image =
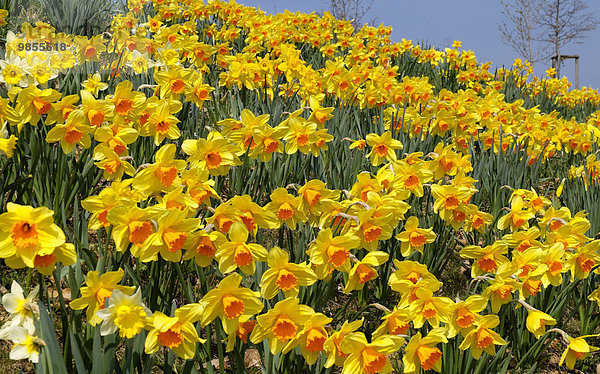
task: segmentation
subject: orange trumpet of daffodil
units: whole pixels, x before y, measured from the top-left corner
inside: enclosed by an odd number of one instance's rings
[[[155,353],[161,347],[166,347],[172,350],[178,356],[186,360],[193,358],[196,352],[196,343],[205,343],[206,340],[199,338],[194,323],[202,317],[204,311],[200,304],[195,303],[185,305],[175,310],[173,317],[169,317],[160,312],[155,312],[152,316],[148,317],[149,322],[146,328],[149,331],[145,341],[145,353],[150,354]]]
[[[263,273],[260,283],[260,292],[262,297],[268,300],[276,296],[280,290],[284,293],[285,297],[297,297],[300,286],[309,286],[316,282],[317,277],[313,270],[306,264],[297,264],[289,261],[289,254],[285,251],[278,247],[273,247],[270,251],[268,255],[267,261],[269,269]]]
[[[202,326],[206,326],[218,317],[220,318],[225,332],[228,334],[235,332],[242,316],[251,316],[261,311],[264,307],[259,298],[260,294],[245,287],[239,287],[243,277],[237,273],[233,273],[221,280],[216,288],[212,289],[199,301],[204,310],[200,321]]]

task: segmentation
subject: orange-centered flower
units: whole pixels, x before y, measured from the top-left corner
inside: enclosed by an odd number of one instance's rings
[[[133,221],[128,224],[130,233],[129,236],[129,241],[134,244],[139,245],[143,243],[153,232],[153,227],[150,221]]]
[[[171,83],[171,91],[177,94],[181,94],[185,88],[185,82],[181,79],[180,78],[175,80]]]
[[[302,133],[297,136],[296,141],[299,146],[304,146],[308,144],[309,139],[309,135],[305,133]]]
[[[87,58],[89,58],[93,57],[96,53],[97,49],[93,46],[91,45],[89,45],[85,47],[84,54]]]
[[[457,197],[453,196],[447,196],[445,200],[445,209],[450,210],[456,209],[459,205],[459,201]]]
[[[375,271],[369,266],[361,263],[362,264],[359,264],[356,271],[358,276],[359,282],[363,284],[374,278],[377,275]]]
[[[556,260],[554,260],[548,265],[549,271],[552,276],[555,276],[561,273],[563,266],[561,262]]]
[[[384,144],[380,144],[375,147],[375,151],[380,157],[384,157],[387,155],[388,151],[388,147]]]
[[[404,187],[411,190],[415,189],[419,184],[419,180],[417,176],[413,174],[411,174],[406,177],[404,181]]]
[[[460,309],[459,309],[457,314],[458,314],[456,321],[458,326],[462,328],[468,328],[472,326],[475,320],[475,315],[467,309],[466,308],[462,308]]]
[[[51,108],[51,104],[49,102],[38,97],[35,97],[32,102],[35,109],[38,115],[39,114],[40,115],[48,113],[48,112]]]
[[[112,294],[112,290],[104,288],[105,287],[100,287],[96,292],[96,298],[99,304],[99,309],[104,309],[105,305],[105,300],[106,298],[110,298]]]
[[[122,116],[125,116],[129,114],[133,107],[133,100],[126,98],[121,98],[119,99],[118,99],[115,105],[115,109],[116,113]]]
[[[173,182],[177,176],[177,168],[173,165],[168,167],[166,166],[160,166],[156,169],[154,174],[159,179],[161,184],[165,187],[170,187]]]
[[[182,343],[184,338],[181,332],[181,325],[178,321],[165,332],[158,332],[157,336],[158,340],[161,345],[172,349],[173,348],[177,347]]]
[[[221,164],[222,159],[221,155],[217,152],[207,152],[205,156],[205,158],[206,164],[209,169],[213,169],[218,168]]]
[[[234,261],[237,265],[238,267],[242,267],[250,265],[252,262],[252,254],[248,248],[245,245],[241,244],[236,247],[236,248],[234,256]]]
[[[376,351],[376,350],[370,347],[366,347],[362,352],[363,370],[364,368],[365,373],[372,374],[377,373],[382,370],[385,365],[387,361],[385,355]]]
[[[187,232],[167,231],[163,235],[163,239],[166,244],[169,251],[174,253],[182,249],[187,239]]]
[[[46,268],[53,265],[55,262],[56,256],[52,253],[45,255],[36,255],[34,259],[34,265],[35,267]]]
[[[285,315],[280,315],[277,319],[274,326],[273,325],[272,331],[276,339],[281,341],[285,341],[294,338],[296,334],[298,329],[295,323]]]
[[[577,258],[576,260],[582,272],[586,273],[590,272],[592,268],[593,268],[595,263],[593,259],[588,258],[585,254],[580,254]]]
[[[263,139],[263,143],[265,151],[268,153],[272,153],[276,151],[278,149],[279,145],[277,141],[270,137],[267,137]]]
[[[369,243],[374,241],[378,239],[382,232],[382,228],[378,226],[368,223],[366,223],[362,225],[362,229],[365,240],[365,241]]]
[[[480,268],[484,271],[490,273],[494,271],[497,267],[498,266],[494,258],[494,257],[493,253],[486,253],[481,259],[477,260],[477,263]]]
[[[38,234],[36,228],[36,224],[25,221],[19,221],[18,223],[14,224],[11,230],[11,237],[15,246],[19,248],[23,248],[39,244],[38,243]]]
[[[424,306],[422,312],[423,316],[428,319],[431,318],[435,317],[437,314],[437,310],[434,305],[431,301],[428,301]]]
[[[83,136],[83,132],[80,131],[73,127],[67,127],[67,128],[65,132],[65,142],[72,144],[76,143],[81,140]]]
[[[500,287],[494,292],[503,300],[506,300],[511,294],[514,289],[512,286],[508,285],[504,285]]]
[[[320,192],[312,189],[307,189],[305,192],[304,196],[307,201],[311,207],[314,207],[319,201],[322,195]]]
[[[431,347],[427,345],[420,345],[416,351],[418,357],[422,368],[426,371],[432,369],[437,362],[441,357],[442,353],[439,349],[435,347]]]
[[[93,108],[89,110],[87,115],[89,120],[92,125],[98,127],[103,123],[105,118],[105,112],[100,110],[94,109]]]
[[[162,134],[167,134],[169,131],[170,127],[170,123],[167,121],[160,121],[156,123],[156,129],[157,133]]]
[[[215,253],[215,249],[213,244],[209,236],[203,236],[200,240],[200,241],[196,249],[196,252],[201,255],[207,257],[212,257]]]
[[[426,238],[423,234],[416,231],[414,231],[410,233],[409,238],[410,244],[414,247],[418,247],[423,246],[426,242]]]
[[[225,295],[222,300],[223,305],[226,318],[233,319],[240,317],[244,311],[245,307],[244,306],[244,302],[240,299],[232,295]]]
[[[284,221],[291,218],[293,215],[293,209],[291,205],[287,202],[283,202],[277,211],[277,216],[279,219]]]
[[[416,271],[412,271],[407,277],[406,279],[410,281],[414,284],[416,284],[419,280],[421,277],[420,273],[419,273]]]
[[[409,323],[405,321],[394,315],[393,315],[389,317],[387,321],[390,334],[395,335],[406,334],[408,331],[409,327]]]
[[[318,352],[323,350],[323,346],[328,337],[319,329],[314,328],[308,332],[306,340],[306,349],[311,352]]]
[[[477,332],[476,337],[477,343],[477,347],[480,348],[486,348],[493,344],[494,340],[493,336],[492,335],[487,328],[480,328]]]
[[[286,291],[290,290],[295,287],[298,283],[297,277],[291,272],[285,269],[281,269],[279,272],[276,282],[277,285],[281,290]]]
[[[349,252],[347,248],[339,246],[334,245],[330,245],[327,249],[327,254],[329,259],[329,263],[333,264],[335,267],[339,267],[343,265],[349,257]]]

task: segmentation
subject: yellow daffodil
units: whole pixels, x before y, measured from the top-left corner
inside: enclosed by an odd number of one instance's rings
[[[120,268],[119,270],[105,273],[100,276],[98,271],[92,271],[88,272],[85,282],[86,286],[80,288],[81,297],[73,300],[70,304],[70,309],[79,310],[86,308],[87,321],[90,325],[94,326],[103,321],[97,314],[98,311],[104,309],[106,299],[111,297],[114,289],[119,290],[124,294],[129,295],[133,293],[136,288],[117,284],[123,279],[124,271]]]
[[[389,256],[387,253],[380,251],[373,251],[368,253],[367,253],[363,259],[355,263],[348,273],[348,280],[344,289],[344,293],[348,293],[354,290],[358,290],[362,289],[368,281],[376,279],[379,275],[374,267],[382,265],[388,261]]]
[[[369,145],[372,149],[370,153],[365,156],[370,159],[372,166],[378,166],[385,162],[385,161],[390,162],[396,161],[397,157],[396,154],[396,150],[401,150],[403,147],[402,143],[398,140],[392,138],[391,132],[387,131],[380,136],[376,134],[368,134],[366,138],[367,145]]]
[[[17,100],[16,110],[21,116],[21,123],[25,123],[29,122],[32,125],[37,125],[42,115],[47,114],[50,110],[52,106],[52,103],[61,99],[62,95],[61,93],[53,89],[47,89],[41,90],[35,86],[32,85],[22,90],[19,94]]]
[[[409,374],[414,374],[419,373],[422,368],[424,371],[433,370],[441,373],[442,360],[442,351],[435,346],[440,343],[447,343],[447,339],[444,333],[443,329],[433,329],[423,338],[420,332],[413,336],[405,348],[405,353],[402,359],[404,366],[404,373]]]
[[[477,323],[476,321],[476,327],[469,332],[459,347],[462,350],[467,350],[470,346],[472,356],[477,360],[480,358],[483,351],[492,356],[496,355],[495,345],[504,345],[509,344],[504,340],[495,331],[491,330],[500,324],[498,316],[494,315],[487,315],[481,317]]]
[[[324,349],[324,344],[328,338],[328,334],[325,326],[333,320],[321,313],[315,313],[307,320],[302,330],[291,340],[287,343],[282,352],[284,354],[289,352],[290,350],[299,345],[303,356],[305,358],[307,365],[312,365],[316,362],[319,355]]]
[[[233,144],[227,139],[217,132],[211,132],[206,139],[190,140],[192,139],[184,140],[182,147],[183,150],[189,157],[187,161],[193,166],[198,166],[207,169],[211,175],[223,175],[228,173],[231,166],[241,165],[242,163],[237,156],[245,152]]]
[[[324,279],[329,276],[334,269],[337,269],[345,272],[349,272],[351,268],[350,257],[350,249],[357,248],[360,244],[360,238],[349,234],[334,237],[331,229],[328,228],[319,232],[315,241],[308,247],[307,254],[309,255],[311,264],[315,265],[315,272],[319,279]]]
[[[91,144],[91,139],[89,134],[92,132],[92,128],[86,124],[84,113],[80,110],[74,110],[69,116],[65,124],[64,125],[56,124],[48,133],[45,140],[49,143],[59,142],[64,153],[67,154],[71,153],[75,147],[75,145],[79,145],[83,148],[89,148]]]
[[[160,312],[156,312],[149,317],[149,321],[146,327],[149,331],[145,341],[145,353],[150,354],[155,353],[161,347],[166,347],[173,351],[176,355],[186,360],[193,358],[196,352],[196,343],[200,343],[204,344],[206,340],[199,338],[194,323],[202,317],[203,313],[203,309],[200,304],[195,303],[185,305],[175,310],[173,317],[169,317]]]
[[[230,335],[236,331],[240,322],[240,318],[245,315],[250,316],[260,312],[264,307],[259,298],[260,294],[245,287],[239,287],[243,277],[235,272],[220,281],[216,288],[212,289],[201,299],[200,303],[204,311],[200,320],[203,327],[212,322],[216,317],[220,318],[225,332]]]
[[[54,223],[53,216],[53,212],[45,207],[35,208],[28,206],[24,206],[8,202],[6,208],[8,211],[0,215],[0,258],[7,258],[15,256],[27,266],[31,268],[35,267],[35,258],[43,248],[54,248],[65,244],[65,236],[62,230]]]
[[[373,338],[388,334],[391,335],[406,335],[410,327],[410,322],[412,321],[413,317],[408,308],[399,308],[396,306],[393,310],[388,312],[381,318],[383,321],[379,326],[373,333]]]
[[[566,335],[568,343],[567,347],[560,357],[559,364],[561,367],[564,362],[569,369],[573,370],[575,366],[576,360],[586,358],[592,352],[598,351],[600,348],[589,345],[585,340],[585,338],[598,336],[596,335],[587,335],[575,338]]]
[[[296,197],[288,193],[285,188],[278,188],[272,192],[270,196],[271,200],[264,208],[274,213],[279,220],[280,224],[281,225],[285,223],[293,230],[295,230],[298,222],[303,222],[307,220],[306,216],[300,208],[301,197]]]
[[[395,236],[396,239],[401,241],[401,250],[402,256],[407,257],[413,252],[416,251],[423,253],[423,249],[425,244],[434,242],[437,235],[433,232],[433,228],[425,229],[418,228],[419,222],[418,217],[411,216],[406,221],[404,225],[404,231]]]
[[[451,308],[448,325],[448,337],[453,337],[460,333],[464,337],[473,328],[480,317],[479,313],[485,309],[488,303],[488,299],[479,295],[471,295],[464,301],[457,301]]]
[[[342,366],[344,361],[350,355],[341,350],[341,345],[345,338],[356,330],[361,327],[363,320],[362,319],[350,322],[345,321],[338,331],[333,332],[325,342],[323,346],[324,351],[327,356],[327,360],[324,365],[324,367],[328,368],[334,365],[338,366]]]
[[[252,332],[250,339],[255,345],[268,338],[271,353],[274,354],[280,353],[289,342],[296,337],[302,329],[304,325],[315,313],[311,307],[300,304],[298,299],[290,297],[276,303],[275,306],[266,313],[257,317],[257,324]]]
[[[227,242],[226,238],[222,233],[215,231],[208,232],[204,230],[200,230],[190,235],[190,243],[189,248],[183,257],[184,260],[194,259],[197,265],[201,267],[206,267],[210,265],[213,260],[217,250],[219,249],[221,245]]]
[[[370,344],[363,333],[357,332],[347,335],[341,344],[341,349],[349,355],[345,361],[341,372],[342,374],[361,373],[375,374],[376,373],[388,373],[392,372],[392,368],[387,356],[398,351],[404,342],[403,338],[397,336],[387,335],[383,335],[375,339]]]
[[[309,286],[316,282],[317,277],[313,270],[306,264],[298,264],[289,262],[289,254],[278,247],[273,247],[269,252],[267,260],[269,269],[263,273],[260,284],[260,288],[261,296],[266,299],[271,299],[276,296],[280,290],[284,293],[285,297],[297,297],[300,286]]]
[[[188,248],[189,241],[188,239],[190,232],[198,226],[198,219],[192,218],[188,218],[188,212],[179,210],[168,210],[157,216],[156,220],[157,230],[149,235],[142,247],[139,256],[141,261],[144,262],[156,260],[158,253],[167,261],[178,262],[182,256],[182,250]]]
[[[219,270],[225,274],[234,271],[237,267],[243,272],[250,275],[255,273],[256,267],[256,261],[266,261],[268,255],[267,251],[262,245],[251,243],[246,243],[248,239],[248,231],[243,223],[236,222],[231,225],[229,232],[229,237],[230,241],[222,244],[218,249],[215,256],[219,263]]]

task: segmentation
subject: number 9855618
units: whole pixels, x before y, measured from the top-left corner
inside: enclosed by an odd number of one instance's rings
[[[49,43],[41,42],[39,43],[28,42],[24,43],[17,43],[17,50],[21,52],[22,51],[66,51],[67,47],[66,43]]]

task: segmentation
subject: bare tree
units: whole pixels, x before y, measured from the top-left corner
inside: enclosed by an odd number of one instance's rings
[[[588,6],[581,0],[501,0],[500,2],[503,7],[501,12],[505,20],[498,26],[503,42],[511,47],[522,57],[534,63],[555,55],[559,62],[557,66],[557,73],[560,73],[560,62],[561,48],[570,43],[581,43],[585,38],[587,33],[597,28],[598,22],[594,15],[587,10]]]
[[[362,26],[364,18],[371,8],[375,0],[367,0],[367,3],[363,0],[328,0],[324,2],[329,5],[329,10],[335,18],[345,20],[352,21],[353,26],[356,28]]]
[[[498,25],[502,41],[507,45],[514,49],[521,57],[531,62],[532,64],[548,57],[549,47],[540,42],[541,37],[539,20],[536,16],[537,11],[543,3],[543,0],[501,0],[500,3],[502,7],[501,13],[504,17],[504,21]]]
[[[587,33],[595,29],[598,25],[598,21],[592,13],[587,10],[588,6],[582,0],[544,0],[544,5],[539,11],[539,21],[541,32],[542,30],[540,41],[551,46],[553,50],[553,55],[557,60],[557,75],[560,76],[560,49],[568,43],[573,42],[577,44],[581,44],[585,38]]]

